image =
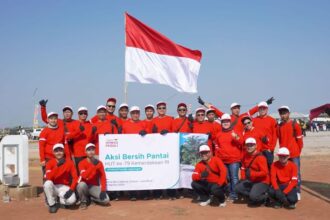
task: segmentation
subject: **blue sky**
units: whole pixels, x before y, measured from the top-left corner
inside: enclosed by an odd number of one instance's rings
[[[330,82],[330,1],[277,0],[273,1],[193,1],[189,0],[171,1],[75,1],[59,0],[53,1],[31,0],[0,0],[0,74],[1,78],[0,95],[1,104],[0,113],[0,127],[19,125],[32,125],[34,103],[41,98],[49,98],[48,109],[60,112],[63,105],[71,105],[76,109],[80,106],[88,107],[92,116],[97,106],[105,103],[106,98],[114,96],[123,102],[124,64],[124,15],[125,11],[182,45],[203,51],[198,86],[198,94],[183,94],[165,86],[130,83],[128,87],[128,104],[142,106],[162,100],[169,101],[169,112],[175,114],[176,104],[183,101],[197,107],[196,99],[199,94],[225,111],[229,111],[229,104],[235,101],[243,104],[242,110],[246,110],[258,102],[271,96],[277,98],[270,110],[275,111],[281,105],[289,105],[293,111],[308,113],[309,109],[329,102],[329,93],[326,89]],[[34,88],[38,88],[34,97]]]

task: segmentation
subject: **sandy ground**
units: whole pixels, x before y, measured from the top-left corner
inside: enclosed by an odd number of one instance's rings
[[[1,219],[43,219],[47,218],[52,219],[102,219],[106,218],[115,219],[210,219],[292,219],[329,219],[330,213],[330,203],[304,190],[302,192],[302,199],[298,204],[296,210],[290,210],[284,209],[276,210],[272,208],[263,207],[253,208],[249,207],[245,204],[228,204],[226,208],[212,207],[201,207],[196,204],[192,203],[190,198],[188,198],[172,201],[166,200],[156,201],[154,200],[133,202],[124,200],[112,202],[110,207],[102,207],[94,205],[90,206],[87,210],[70,210],[60,209],[57,214],[49,214],[47,208],[44,204],[44,198],[42,193],[40,197],[24,201],[13,201],[9,203],[0,202],[0,207]],[[330,132],[321,132],[317,133],[307,133],[307,137],[304,139],[305,145],[302,155],[302,168],[303,180],[330,184]],[[41,186],[41,173],[37,158],[38,154],[37,143],[30,143],[30,182],[32,185]]]

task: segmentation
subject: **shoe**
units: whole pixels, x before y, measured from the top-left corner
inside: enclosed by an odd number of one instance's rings
[[[295,209],[296,208],[296,204],[290,204],[288,207],[288,209]]]
[[[236,202],[237,200],[238,202],[238,198],[230,197],[230,195],[227,199],[227,202],[232,203]]]
[[[145,196],[147,197],[143,197],[143,201],[144,199],[145,201],[150,199],[148,198],[150,197]]]
[[[298,191],[297,196],[298,201],[302,200],[301,199],[301,192],[300,194]]]
[[[211,203],[211,199],[206,200],[208,201],[200,202],[199,205],[203,207],[207,206]]]
[[[87,208],[88,207],[86,202],[81,202],[79,208],[82,210],[86,210]]]
[[[49,206],[49,213],[56,213],[58,209],[58,208],[57,204],[52,205],[54,206]]]
[[[227,206],[225,205],[227,205],[225,201],[224,202],[219,204],[219,207],[223,208]]]
[[[282,208],[282,205],[279,203],[275,202],[274,206],[272,206],[276,209],[278,209]]]
[[[169,200],[176,200],[176,197],[170,197]]]
[[[130,201],[136,201],[137,200],[136,197],[132,197],[131,196]]]
[[[183,199],[186,198],[182,195],[180,195],[179,199]]]

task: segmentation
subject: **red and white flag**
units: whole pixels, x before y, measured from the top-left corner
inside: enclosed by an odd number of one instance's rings
[[[175,43],[165,36],[149,27],[127,13],[125,14],[126,20],[126,41],[125,64],[125,82],[153,83],[167,85],[175,89],[180,92],[195,93],[197,92],[197,80],[200,68],[201,52],[197,50],[192,50]]]

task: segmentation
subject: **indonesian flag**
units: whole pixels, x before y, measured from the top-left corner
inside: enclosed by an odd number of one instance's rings
[[[175,43],[165,36],[149,27],[127,13],[125,14],[126,20],[126,37],[125,72],[125,82],[135,82],[151,84],[152,83],[167,85],[175,89],[180,92],[195,93],[197,92],[197,80],[200,68],[201,52],[197,50],[192,50]]]

